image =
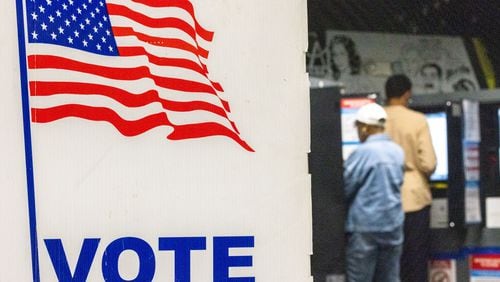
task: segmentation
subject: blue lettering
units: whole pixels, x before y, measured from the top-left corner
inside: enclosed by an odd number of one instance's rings
[[[247,277],[229,278],[229,267],[249,267],[253,264],[251,256],[229,256],[229,248],[247,248],[254,247],[254,236],[242,236],[240,237],[214,237],[213,245],[214,245],[213,259],[214,263],[214,282],[255,282],[255,277]]]
[[[124,237],[116,240],[109,244],[104,253],[102,261],[102,269],[104,280],[111,282],[134,281],[141,282],[148,281],[152,281],[155,273],[155,258],[153,250],[148,243],[141,239],[132,237]],[[137,277],[132,280],[125,280],[120,276],[118,268],[118,260],[121,253],[126,250],[132,250],[138,255],[139,261],[139,269]]]
[[[61,239],[45,239],[44,241],[56,274],[59,281],[78,282],[85,282],[89,273],[91,265],[94,259],[100,239],[85,239],[83,242],[79,257],[76,265],[74,274],[72,276],[62,243]]]
[[[152,281],[155,274],[156,264],[154,251],[148,243],[140,238],[130,237],[124,237],[112,241],[106,248],[102,257],[102,274],[105,282],[115,282],[132,281],[136,282]],[[224,237],[213,237],[213,282],[255,282],[255,277],[229,277],[229,267],[250,267],[254,264],[252,256],[229,256],[229,248],[254,248],[254,236],[242,236]],[[100,238],[86,238],[83,242],[78,259],[72,274],[70,268],[61,239],[45,239],[44,241],[58,280],[72,282],[83,282],[87,279],[100,242]],[[174,251],[174,267],[175,271],[174,278],[175,282],[190,282],[191,266],[191,251],[200,250],[206,250],[206,237],[160,237],[158,241],[158,247],[160,251]],[[118,266],[120,255],[127,250],[133,251],[139,258],[138,275],[133,280],[126,280],[121,277]]]
[[[190,282],[190,250],[206,250],[206,237],[175,237],[173,238],[159,238],[159,250],[173,250],[175,259],[175,282]]]

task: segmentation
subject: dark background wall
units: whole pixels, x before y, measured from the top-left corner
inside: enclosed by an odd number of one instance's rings
[[[464,37],[466,44],[473,38],[479,38],[485,46],[496,75],[497,87],[499,87],[500,75],[500,2],[496,0],[308,0],[308,10],[309,31],[320,33],[327,29],[397,33],[420,35],[447,35]],[[485,88],[485,82],[476,68],[476,72],[481,85]],[[469,49],[469,53],[473,62],[476,58],[474,52]]]

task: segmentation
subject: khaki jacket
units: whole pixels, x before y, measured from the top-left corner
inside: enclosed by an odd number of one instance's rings
[[[407,212],[417,211],[431,204],[432,198],[430,188],[428,181],[429,177],[434,171],[436,167],[436,157],[433,146],[428,125],[425,116],[421,113],[414,111],[402,106],[388,106],[385,108],[388,118],[386,125],[386,131],[393,140],[402,147],[405,154],[405,172],[403,185],[401,191],[403,210]]]

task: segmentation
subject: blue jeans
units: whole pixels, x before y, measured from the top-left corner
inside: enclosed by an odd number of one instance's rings
[[[399,282],[400,258],[402,251],[402,228],[394,232],[354,232],[349,236],[346,250],[347,282]]]

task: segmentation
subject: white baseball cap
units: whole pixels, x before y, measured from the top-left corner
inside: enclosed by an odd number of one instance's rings
[[[379,126],[383,127],[387,118],[387,115],[383,107],[375,103],[371,103],[361,107],[358,111],[356,115],[356,121],[359,122],[369,125]]]

